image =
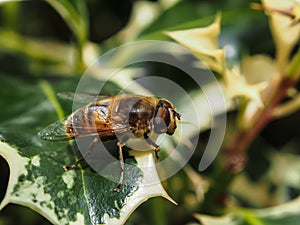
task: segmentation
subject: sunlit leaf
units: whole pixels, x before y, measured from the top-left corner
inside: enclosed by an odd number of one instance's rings
[[[275,77],[279,75],[276,72],[276,66],[274,60],[266,55],[255,55],[253,56],[246,56],[242,59],[241,68],[241,73],[242,73],[249,84],[257,84],[263,82],[268,82],[270,81]]]
[[[295,4],[293,10],[294,20],[297,22],[295,23],[299,23],[300,21],[300,3],[299,2],[295,2]]]
[[[182,45],[187,48],[191,50],[194,54],[205,62],[208,66],[210,68],[220,74],[224,74],[225,68],[226,68],[225,51],[224,49],[219,49],[218,39],[220,31],[220,25],[221,17],[222,16],[218,15],[214,23],[206,27],[186,30],[175,31],[167,32],[168,35]]]
[[[263,105],[260,95],[260,91],[266,87],[267,83],[249,84],[238,68],[232,68],[234,69],[227,70],[226,75],[225,91],[228,97],[231,98],[239,97],[243,97],[252,102],[258,107],[262,107]]]
[[[250,92],[252,89],[254,102],[248,104],[243,117],[244,117],[243,121],[244,127],[246,127],[251,124],[250,121],[253,116],[262,105],[260,96],[262,96],[264,92],[263,91],[266,86],[275,80],[279,78],[279,74],[276,69],[276,64],[274,60],[269,57],[265,55],[256,55],[254,56],[247,56],[243,58],[241,65],[241,71],[246,81],[250,87]]]
[[[221,18],[219,14],[216,19],[214,23],[206,27],[194,29],[178,31],[167,32],[168,35],[185,47],[189,49],[198,57],[206,63],[209,68],[218,73],[222,75],[225,93],[230,100],[237,97],[243,97],[250,101],[254,102],[255,106],[261,107],[263,106],[260,96],[260,91],[265,88],[266,84],[262,83],[251,84],[247,82],[244,75],[237,67],[231,68],[227,68],[225,54],[225,49],[219,49],[218,38],[220,31],[220,22]]]
[[[282,10],[290,11],[295,7],[300,7],[296,5],[296,1],[292,0],[262,0],[263,4],[265,5],[266,9],[271,9],[270,13],[270,26],[276,46],[277,50],[277,66],[280,73],[285,74],[287,67],[286,69],[288,63],[290,54],[294,47],[297,42],[299,42],[300,36],[300,24],[293,24],[293,19],[286,15],[280,13],[275,11],[277,10],[284,11]]]

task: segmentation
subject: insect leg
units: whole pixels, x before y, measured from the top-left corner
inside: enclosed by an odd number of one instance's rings
[[[83,155],[76,161],[70,165],[69,166],[67,165],[63,166],[64,170],[67,171],[74,168],[78,166],[78,164],[84,160],[87,155],[91,153],[95,144],[99,141],[98,137],[95,137],[90,145],[88,149],[89,150],[85,152],[84,155]]]
[[[115,187],[114,191],[116,192],[120,192],[120,189],[123,182],[124,176],[124,163],[123,154],[122,147],[125,145],[123,144],[122,143],[118,141],[117,144],[119,148],[119,157],[121,169],[120,177],[118,185]]]
[[[147,138],[149,137],[145,138],[146,142],[154,147],[155,147],[155,154],[157,161],[159,158],[158,153],[160,150],[160,146],[158,145],[149,138]]]

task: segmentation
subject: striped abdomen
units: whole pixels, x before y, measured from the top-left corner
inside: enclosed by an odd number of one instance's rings
[[[68,136],[72,138],[93,135],[98,135],[105,140],[111,140],[116,139],[112,128],[111,119],[111,113],[109,107],[110,105],[108,101],[106,102],[101,101],[101,102],[92,103],[75,111],[74,113],[69,116],[65,124],[65,129]]]

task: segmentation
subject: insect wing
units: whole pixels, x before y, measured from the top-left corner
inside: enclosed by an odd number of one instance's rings
[[[39,132],[38,131],[38,136],[43,139],[45,140],[54,141],[63,141],[71,139],[72,138],[68,137],[65,131],[65,123],[66,119],[62,119],[64,120],[60,120],[53,123],[44,129]]]
[[[102,94],[84,93],[63,92],[62,92],[61,92],[57,94],[59,98],[66,100],[82,103],[86,103],[95,102],[101,100],[106,99],[113,96],[114,95]]]
[[[106,139],[105,136],[109,139],[116,135],[114,134],[128,132],[129,128],[128,122],[124,121],[120,118],[114,116],[112,119],[110,108],[111,101],[109,99],[102,102],[102,104],[97,103],[93,103],[85,107],[81,108],[74,113],[69,118],[66,125],[66,129],[73,131],[68,134],[75,137],[82,137],[92,135],[98,135]]]

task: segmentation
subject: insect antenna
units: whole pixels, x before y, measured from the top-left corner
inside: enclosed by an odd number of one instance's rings
[[[180,121],[176,121],[180,124],[187,124],[192,125],[192,123],[188,121],[178,120]]]
[[[188,121],[178,120],[177,123],[180,124],[187,124],[193,126],[194,128],[198,128],[198,126],[197,125],[193,123]]]

